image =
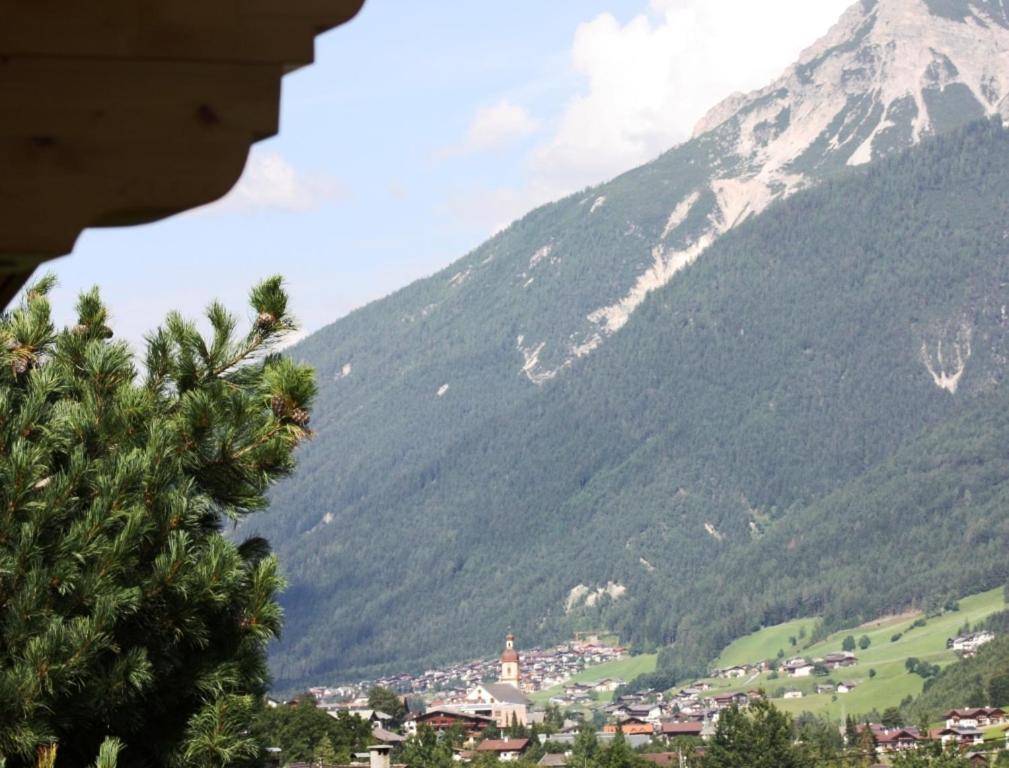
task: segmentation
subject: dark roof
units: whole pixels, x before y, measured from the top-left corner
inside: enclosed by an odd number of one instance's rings
[[[523,751],[529,743],[529,739],[506,739],[504,740],[485,740],[478,745],[477,751],[486,752],[500,752]]]
[[[506,683],[490,683],[483,686],[497,701],[509,704],[524,704],[528,705],[530,701],[521,690],[510,684]]]
[[[703,723],[699,722],[677,722],[673,723],[662,723],[660,727],[662,735],[699,735],[703,729]]]
[[[372,736],[379,741],[387,744],[406,742],[406,737],[383,728],[379,726],[374,728],[372,732]]]
[[[461,720],[480,721],[488,723],[496,723],[495,719],[491,717],[470,713],[459,712],[454,710],[437,708],[426,711],[425,713],[415,715],[413,719],[418,722],[438,716],[450,717]]]

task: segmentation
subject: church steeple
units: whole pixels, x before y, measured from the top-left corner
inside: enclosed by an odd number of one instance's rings
[[[514,636],[510,633],[506,636],[505,643],[505,648],[501,656],[501,669],[499,682],[509,684],[518,688],[520,679],[520,658],[514,644]]]

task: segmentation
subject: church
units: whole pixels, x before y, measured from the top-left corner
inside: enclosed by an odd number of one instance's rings
[[[531,702],[520,689],[521,669],[521,660],[515,645],[514,637],[510,632],[505,638],[505,646],[500,659],[500,670],[498,682],[478,685],[467,694],[465,704],[458,708],[469,713],[494,718],[499,728],[505,728],[516,722],[521,725],[527,725],[529,721],[529,707]]]

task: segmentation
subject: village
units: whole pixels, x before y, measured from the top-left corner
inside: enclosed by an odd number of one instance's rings
[[[425,730],[454,738],[453,760],[466,763],[482,755],[510,763],[538,753],[537,764],[559,768],[568,765],[577,738],[589,728],[602,746],[619,737],[649,761],[661,765],[682,764],[684,749],[703,752],[705,743],[714,736],[719,719],[729,707],[743,708],[769,697],[764,688],[745,685],[768,673],[797,681],[854,668],[859,656],[847,647],[818,657],[775,658],[711,669],[708,677],[673,691],[644,690],[612,696],[625,681],[604,676],[590,682],[571,682],[570,677],[588,668],[623,658],[628,651],[620,646],[602,644],[593,638],[520,655],[514,635],[508,634],[498,660],[480,660],[414,676],[399,675],[342,687],[311,689],[318,706],[334,717],[350,714],[370,722],[374,741],[393,750]],[[949,709],[942,723],[927,729],[861,721],[844,738],[869,738],[880,759],[935,743],[964,752],[975,766],[988,765],[995,732],[999,749],[1009,750],[1009,713],[998,706]],[[405,704],[423,701],[423,707],[398,718],[369,706],[366,693],[377,685],[395,691]],[[947,640],[948,649],[967,659],[996,636],[991,632],[969,632]],[[830,684],[831,693],[842,695],[857,688],[857,681]],[[802,697],[797,688],[785,687],[777,695],[784,700]],[[531,698],[546,689],[554,691],[546,700]],[[828,684],[818,684],[814,690],[823,693]],[[716,686],[717,680],[733,689]]]
[[[335,687],[315,687],[309,690],[317,699],[324,702],[356,699],[366,696],[370,689],[377,686],[389,689],[402,695],[439,696],[463,696],[477,684],[495,681],[498,675],[498,659],[488,658],[470,661],[424,672],[418,675],[397,674]],[[624,658],[628,651],[619,645],[602,642],[598,633],[580,633],[573,641],[546,649],[536,648],[524,651],[520,682],[521,688],[528,692],[543,690],[562,684],[578,673],[590,667]]]

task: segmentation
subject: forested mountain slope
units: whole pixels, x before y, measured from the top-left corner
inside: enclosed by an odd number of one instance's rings
[[[291,575],[286,642],[275,659],[281,680],[305,680],[353,669],[372,669],[393,660],[402,665],[490,649],[508,624],[528,638],[559,634],[579,622],[605,622],[637,641],[713,653],[735,631],[829,605],[818,589],[837,596],[850,572],[824,567],[850,558],[862,568],[852,592],[859,600],[837,603],[837,617],[896,606],[936,585],[919,572],[942,561],[952,532],[941,524],[951,512],[951,497],[930,492],[928,507],[907,499],[889,548],[890,499],[873,484],[889,477],[888,459],[916,439],[929,449],[929,426],[964,418],[998,445],[998,422],[984,418],[1005,371],[1009,262],[1009,138],[1000,126],[986,123],[793,198],[723,238],[705,258],[651,298],[618,336],[572,375],[445,445],[425,461],[403,454],[394,482],[370,472],[354,482],[378,488],[375,497],[342,509],[313,501],[310,484],[292,482],[309,525],[274,538]],[[997,506],[987,505],[969,523],[988,543],[971,565],[1004,580],[1004,567],[987,556],[1008,542]],[[860,493],[859,518],[838,516],[830,505]],[[936,482],[961,484],[956,454]],[[611,591],[590,607],[581,586]],[[1001,464],[982,486],[998,493]],[[962,547],[951,551],[951,567],[966,553]],[[885,583],[870,577],[886,566]],[[793,544],[790,530],[809,535]],[[835,531],[848,518],[854,531]],[[916,535],[901,532],[910,518]],[[884,562],[859,559],[867,551]]]
[[[754,542],[885,459],[922,430],[996,387],[1002,375],[1003,181],[1004,135],[989,126],[890,162],[885,156],[1006,108],[1009,74],[999,51],[1009,48],[1009,31],[984,3],[944,2],[941,14],[923,0],[857,2],[832,32],[770,88],[716,107],[690,142],[607,184],[534,211],[445,271],[354,313],[299,344],[292,354],[316,365],[321,378],[315,441],[302,452],[299,475],[276,492],[273,513],[255,523],[280,552],[292,584],[286,596],[287,630],[273,663],[281,686],[482,653],[493,648],[508,624],[529,640],[557,636],[575,625],[609,621],[638,643],[706,647],[684,637],[686,615],[677,602],[728,550]]]

